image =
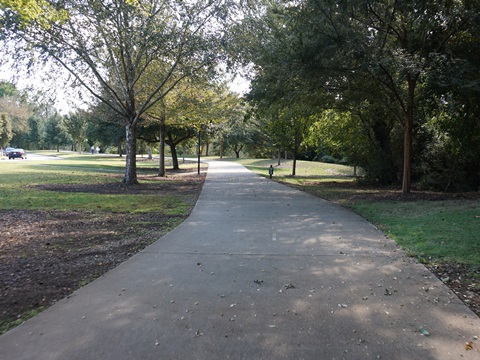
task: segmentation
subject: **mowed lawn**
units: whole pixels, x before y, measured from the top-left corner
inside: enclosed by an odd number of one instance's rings
[[[9,160],[4,158],[0,160],[0,210],[28,210],[91,211],[95,212],[104,211],[133,213],[144,212],[160,212],[171,215],[181,215],[185,213],[189,204],[185,203],[180,197],[160,192],[156,193],[146,192],[144,194],[114,193],[107,191],[98,191],[102,186],[107,187],[121,183],[125,168],[125,158],[115,156],[93,155],[80,155],[72,153],[40,152],[44,155],[52,155],[57,158],[53,160],[34,160],[33,156],[25,160]],[[138,176],[144,176],[142,183],[150,183],[149,176],[153,177],[158,171],[158,162],[139,159],[138,166]],[[97,190],[88,192],[88,185]]]

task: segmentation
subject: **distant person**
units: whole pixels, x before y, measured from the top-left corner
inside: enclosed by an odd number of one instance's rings
[[[98,146],[96,149],[97,154],[101,153],[100,152],[100,148]]]
[[[92,144],[91,150],[91,154],[93,155],[95,150],[95,148]]]

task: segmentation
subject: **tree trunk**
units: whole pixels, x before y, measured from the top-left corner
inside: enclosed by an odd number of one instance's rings
[[[175,143],[171,143],[173,144],[170,144],[171,155],[172,157],[173,169],[175,170],[179,170],[179,165],[177,152],[176,148],[176,144]]]
[[[117,150],[119,157],[123,157],[122,149],[122,145],[121,142],[119,142],[117,148]]]
[[[279,167],[281,164],[281,152],[279,148],[277,152],[278,152],[278,163],[277,163]]]
[[[166,176],[165,155],[165,132],[166,128],[164,119],[163,116],[160,125],[160,130],[159,139],[160,137],[159,146],[159,171],[158,175],[161,177],[165,177]]]
[[[414,101],[416,81],[418,78],[418,76],[409,76],[408,81],[408,92],[407,107],[406,111],[404,115],[404,145],[403,168],[402,193],[406,194],[410,193],[411,189],[411,172],[412,150],[412,136],[413,128],[414,106]]]
[[[409,113],[406,116],[404,127],[404,144],[403,169],[402,192],[404,194],[408,194],[411,190],[411,164],[412,142],[412,120]]]
[[[157,174],[161,177],[166,177],[165,154],[165,147],[166,125],[166,116],[164,99],[162,98],[160,102],[161,108],[161,112],[159,121],[160,121],[159,144],[159,174]]]
[[[293,154],[293,161],[292,172],[292,176],[296,176],[296,164],[297,160],[296,158],[296,154]]]
[[[220,159],[223,159],[223,145],[224,141],[223,136],[220,140]]]
[[[153,158],[152,154],[152,150],[150,146],[147,148],[148,155],[147,159],[150,160],[154,159]]]
[[[136,140],[137,142],[136,135],[136,124],[133,125],[129,123],[126,127],[126,165],[125,176],[122,182],[127,185],[134,185],[138,184],[136,165]]]

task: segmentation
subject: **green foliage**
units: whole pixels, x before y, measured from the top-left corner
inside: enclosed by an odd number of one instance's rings
[[[0,112],[7,115],[7,121],[9,122],[8,129],[4,129],[4,137],[16,147],[20,147],[24,146],[24,139],[27,135],[29,130],[28,125],[28,118],[30,117],[31,113],[30,105],[28,104],[26,96],[17,89],[14,84],[7,82],[0,82]],[[4,121],[5,126],[8,124]]]
[[[11,122],[9,117],[8,114],[2,113],[0,113],[0,147],[6,147],[9,143],[13,135],[11,126]]]
[[[44,0],[0,0],[0,7],[3,13],[2,15],[3,21],[9,20],[12,21],[11,17],[13,17],[18,24],[16,25],[23,27],[29,26],[34,22],[38,24],[42,27],[48,29],[52,26],[52,22],[65,20],[68,16],[67,12],[63,9],[60,9],[56,7],[48,1]],[[12,23],[8,22],[9,26],[12,26]]]
[[[256,102],[260,110],[280,113],[279,107],[293,109],[300,102],[318,114],[323,112],[322,107],[342,114],[349,113],[358,130],[360,150],[352,141],[350,133],[346,136],[337,131],[332,132],[331,139],[321,138],[318,143],[329,152],[339,151],[339,143],[345,143],[343,150],[352,163],[360,164],[373,180],[391,184],[403,176],[403,192],[409,192],[413,166],[415,171],[425,146],[422,138],[415,138],[433,111],[426,90],[434,79],[445,80],[446,70],[450,64],[460,63],[455,60],[457,53],[451,51],[451,45],[464,44],[463,51],[476,48],[478,32],[478,6],[466,1],[452,2],[447,0],[438,2],[420,1],[375,1],[365,2],[339,1],[335,2],[306,0],[296,3],[279,1],[272,4],[259,16],[253,16],[244,24],[265,35],[253,40],[246,58],[255,64],[255,72],[250,98]],[[474,88],[475,72],[470,71],[476,67],[472,61],[468,70],[459,71],[457,85],[462,83],[462,77],[470,89]],[[303,109],[299,109],[298,115],[302,117]],[[468,44],[459,39],[469,39]],[[349,145],[358,149],[348,149]]]
[[[33,150],[38,149],[41,141],[40,127],[41,119],[37,117],[33,116],[29,118],[28,123],[30,131],[29,130],[28,138],[28,142],[29,146],[26,148]]]
[[[71,138],[68,133],[66,129],[60,116],[56,115],[49,118],[46,123],[45,132],[45,137],[44,139],[48,146],[51,150],[54,146],[58,152],[61,145],[65,145],[71,142]]]
[[[11,83],[6,81],[0,81],[0,97],[16,97],[20,94],[19,93],[17,89],[14,84]]]
[[[86,114],[78,112],[76,113],[72,113],[68,115],[63,118],[63,124],[65,129],[73,140],[76,149],[80,152],[82,151],[82,144],[86,137],[86,130],[87,122],[86,124],[87,119]]]
[[[232,113],[227,122],[222,125],[221,133],[223,150],[226,154],[229,151],[234,151],[236,158],[240,158],[240,153],[243,149],[253,145],[256,134],[258,129],[254,121],[254,118],[246,116],[246,108],[242,109],[240,108],[234,113]]]

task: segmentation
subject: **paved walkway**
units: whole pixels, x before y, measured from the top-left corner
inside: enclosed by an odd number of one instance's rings
[[[0,360],[25,359],[112,360],[135,359],[343,359],[480,359],[480,341],[474,340],[475,350],[465,351],[465,343],[480,335],[480,320],[422,265],[417,264],[373,226],[345,209],[255,175],[239,165],[226,162],[211,162],[206,182],[198,203],[190,218],[173,231],[120,266],[39,315],[0,337]]]

